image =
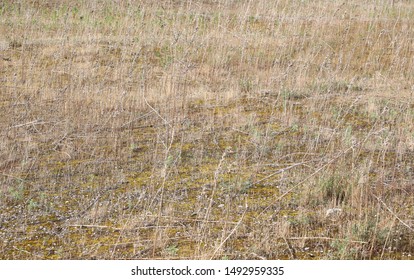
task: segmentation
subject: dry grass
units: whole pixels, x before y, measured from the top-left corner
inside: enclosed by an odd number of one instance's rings
[[[269,259],[286,258],[309,259],[412,259],[414,251],[414,29],[414,4],[410,1],[263,1],[97,1],[22,1],[0,1],[0,258],[5,259]]]

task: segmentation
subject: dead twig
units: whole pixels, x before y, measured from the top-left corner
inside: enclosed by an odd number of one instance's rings
[[[377,196],[373,194],[371,195],[376,198],[384,207],[387,211],[388,211],[402,224],[409,229],[409,230],[414,232],[414,229],[411,227],[395,214],[393,210],[389,207],[388,207],[384,201]]]
[[[92,225],[78,224],[74,224],[72,225],[68,225],[68,227],[72,227],[89,228],[97,228],[106,229],[110,229],[118,231],[122,229],[120,228],[113,227],[109,226],[97,225]]]
[[[232,230],[228,235],[220,244],[215,250],[212,255],[211,254],[210,260],[212,260],[216,254],[227,241],[235,232],[240,225],[243,220],[243,219],[245,215],[246,211],[245,209],[242,216],[238,222]]]
[[[352,243],[366,244],[369,243],[365,241],[355,240],[342,239],[334,238],[319,236],[306,236],[302,237],[290,237],[286,239],[291,240],[323,240],[347,242]]]
[[[292,165],[285,168],[280,169],[275,172],[274,172],[267,176],[253,183],[254,184],[256,184],[268,179],[278,174],[282,173],[298,166],[300,166],[305,164],[308,162],[299,162],[301,163],[296,163]]]
[[[289,239],[287,239],[284,237],[282,237],[288,248],[292,259],[297,259],[296,252],[296,251],[289,241]]]

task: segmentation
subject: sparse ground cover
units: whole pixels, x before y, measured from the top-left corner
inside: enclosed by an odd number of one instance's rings
[[[413,259],[414,248],[414,4],[409,1],[140,1],[0,1],[0,259],[367,259]]]

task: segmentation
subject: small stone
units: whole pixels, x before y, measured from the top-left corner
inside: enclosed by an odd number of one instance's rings
[[[328,218],[337,217],[342,213],[342,209],[338,208],[331,208],[326,211],[326,216],[324,217]]]

